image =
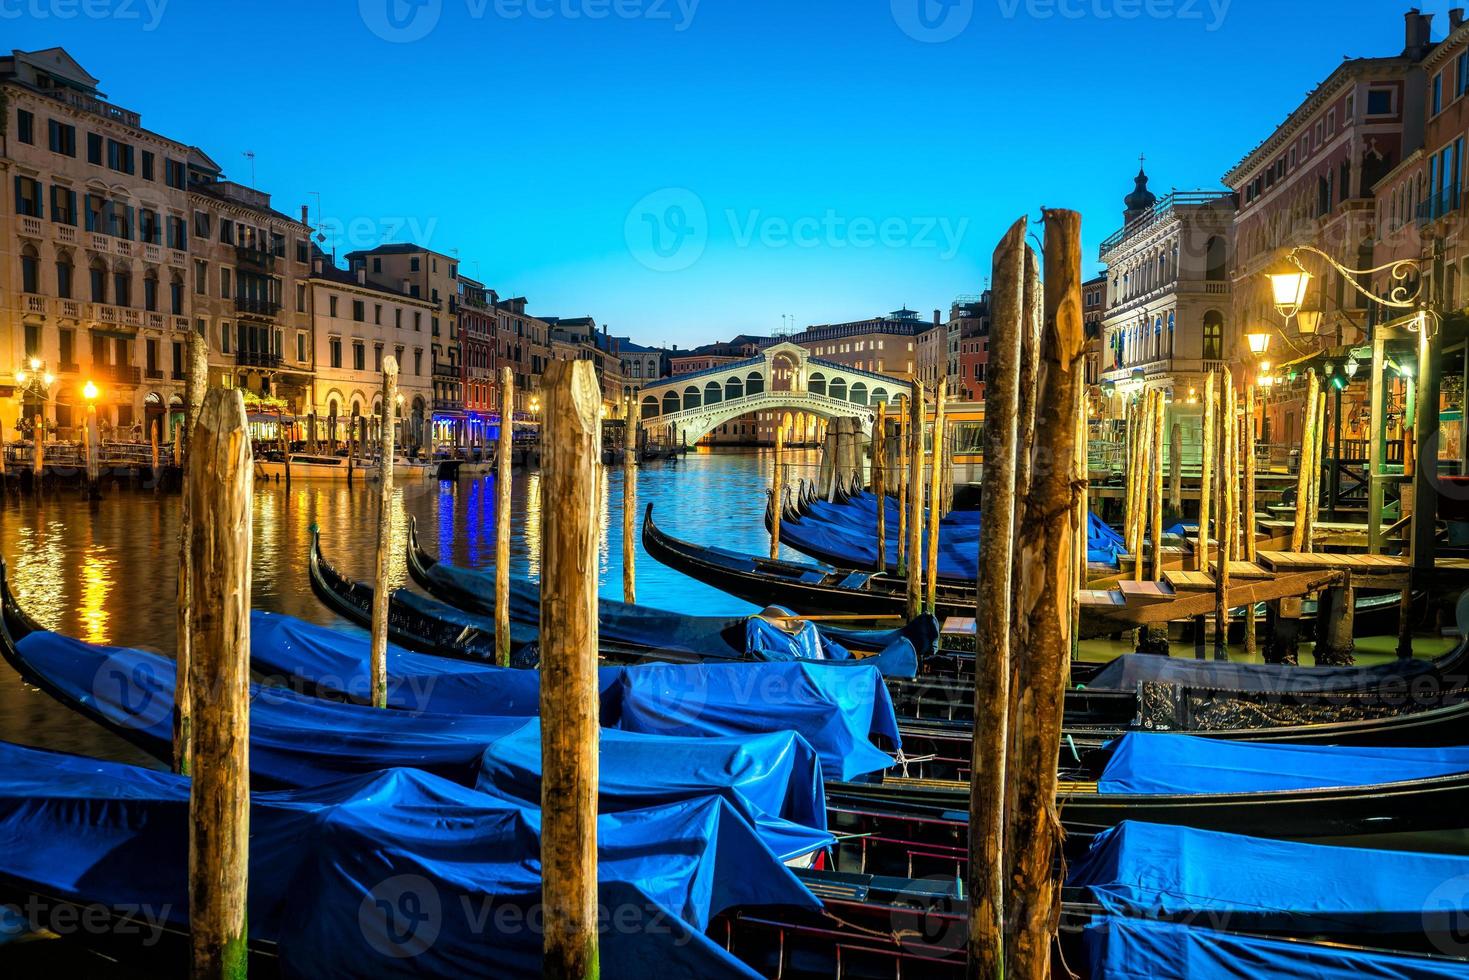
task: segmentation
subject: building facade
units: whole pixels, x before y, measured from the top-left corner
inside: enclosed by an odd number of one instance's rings
[[[811,355],[851,367],[906,380],[915,374],[917,366],[916,341],[918,334],[932,326],[914,311],[903,309],[884,316],[861,321],[814,326],[782,340],[797,344],[809,351]]]
[[[1126,405],[1147,390],[1162,389],[1176,401],[1197,400],[1207,373],[1225,367],[1231,327],[1230,280],[1230,240],[1234,203],[1229,191],[1175,191],[1160,199],[1148,190],[1148,177],[1140,170],[1133,191],[1125,197],[1124,225],[1100,247],[1100,259],[1106,267],[1106,307],[1101,323],[1099,375],[1103,418],[1122,419]]]
[[[458,279],[458,330],[461,348],[462,389],[466,419],[466,441],[468,445],[483,447],[498,430],[492,425],[499,416],[498,392],[499,387],[492,312],[493,293],[480,282],[461,274]]]

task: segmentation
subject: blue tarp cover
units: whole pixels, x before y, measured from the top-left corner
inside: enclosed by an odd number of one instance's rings
[[[275,688],[251,685],[251,773],[280,786],[315,786],[346,775],[399,766],[417,767],[461,784],[532,804],[540,800],[540,734],[538,718],[410,713],[326,701]],[[819,848],[827,840],[821,763],[808,743],[792,731],[745,737],[674,737],[602,729],[599,788],[601,811],[610,812],[708,795],[721,795],[767,833],[773,847],[787,857]],[[171,754],[175,662],[143,651],[93,645],[45,631],[23,638],[17,647],[29,671],[97,719],[130,733],[135,740],[163,759]]]
[[[797,731],[818,751],[827,778],[847,780],[888,767],[893,760],[872,745],[872,735],[884,737],[895,750],[901,745],[890,695],[877,669],[857,667],[834,668],[819,662],[758,664],[657,664],[600,668],[601,724],[626,731],[691,737]],[[416,654],[389,644],[387,655],[388,702],[391,707],[423,712],[529,717],[539,716],[539,673]],[[289,687],[302,680],[312,690],[366,701],[370,693],[368,636],[309,624],[289,616],[258,612],[252,614],[251,649],[255,669]]]
[[[1099,793],[1128,794],[1201,794],[1265,792],[1370,785],[1423,779],[1469,772],[1469,747],[1379,747],[1296,745],[1238,742],[1167,733],[1130,732],[1113,742],[1111,755],[1098,783]]]
[[[1125,822],[1096,836],[1086,856],[1070,870],[1068,886],[1084,887],[1107,914],[1140,918],[1179,919],[1202,913],[1239,931],[1285,931],[1315,935],[1349,937],[1362,934],[1435,932],[1457,927],[1463,894],[1444,895],[1445,882],[1469,880],[1469,857],[1305,844],[1145,823]]]
[[[1289,980],[1422,980],[1469,978],[1469,962],[1360,951],[1318,944],[1244,936],[1174,923],[1099,917],[1086,927],[1083,934],[1091,976],[1100,980],[1234,980],[1244,977]]]
[[[1192,660],[1145,654],[1127,654],[1113,659],[1084,685],[1089,690],[1136,692],[1139,682],[1157,682],[1222,690],[1260,692],[1300,692],[1366,689],[1381,690],[1384,685],[1398,683],[1405,693],[1412,678],[1432,674],[1435,670],[1434,661],[1420,659],[1361,667],[1316,667]]]
[[[314,788],[252,794],[248,924],[253,940],[278,942],[284,975],[304,978],[539,975],[542,936],[526,923],[538,921],[540,812],[479,794],[420,771],[398,769],[366,774]],[[187,925],[188,779],[171,774],[0,743],[0,875],[13,885],[45,895],[136,912],[144,923]],[[754,976],[702,933],[713,915],[734,905],[818,906],[816,901],[727,804],[713,797],[598,818],[600,901],[609,911],[600,943],[604,976]]]

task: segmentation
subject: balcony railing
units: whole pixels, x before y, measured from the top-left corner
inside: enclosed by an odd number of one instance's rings
[[[82,306],[79,301],[67,299],[60,300],[61,316],[74,319],[81,319]]]
[[[266,352],[241,350],[237,352],[236,357],[237,363],[243,366],[249,366],[269,368],[279,368],[282,364],[282,358],[278,355]]]
[[[25,304],[25,313],[46,314],[46,298],[38,295],[28,294],[24,296]]]
[[[57,371],[61,374],[76,374],[80,373],[80,365],[76,363],[61,362],[58,366]]]
[[[464,404],[462,400],[434,397],[432,401],[433,410],[437,412],[462,412]]]
[[[243,264],[251,265],[261,268],[272,268],[276,257],[269,248],[242,244],[235,247],[237,260]]]
[[[41,219],[31,216],[21,214],[18,218],[18,230],[21,235],[34,238],[41,238],[43,233],[43,225]]]
[[[101,379],[119,384],[139,384],[141,380],[141,369],[135,366],[124,364],[93,364],[93,375]]]
[[[145,368],[144,375],[145,377],[151,380],[161,380],[164,376],[162,369],[154,367]]]
[[[436,377],[452,378],[458,380],[461,376],[461,370],[459,364],[452,365],[443,363],[435,362],[432,367],[432,375]]]
[[[234,300],[234,305],[237,313],[267,317],[275,317],[279,312],[281,304],[275,301],[254,297],[247,297],[237,296]]]
[[[63,223],[58,223],[54,225],[56,232],[57,239],[61,242],[73,245],[77,244],[78,238],[77,239],[78,232],[74,225]]]
[[[1417,206],[1417,213],[1418,223],[1423,224],[1441,218],[1460,208],[1460,192],[1458,187],[1449,187],[1432,194]]]

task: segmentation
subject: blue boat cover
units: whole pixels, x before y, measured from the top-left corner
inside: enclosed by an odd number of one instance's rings
[[[278,786],[316,786],[344,776],[400,766],[420,768],[460,784],[533,805],[540,800],[540,731],[538,718],[412,713],[325,701],[281,689],[251,686],[251,773]],[[601,743],[599,805],[603,813],[719,794],[768,834],[768,840],[786,857],[820,848],[827,841],[821,765],[812,747],[793,731],[746,737],[676,737],[603,729]],[[36,631],[18,642],[25,674],[164,760],[171,755],[175,664],[170,659],[142,651],[96,646],[52,633]]]
[[[1424,779],[1469,772],[1469,747],[1376,747],[1275,744],[1227,741],[1172,733],[1130,732],[1111,743],[1111,755],[1098,782],[1098,792],[1118,794],[1201,794],[1267,792],[1380,784]]]
[[[826,778],[847,780],[891,766],[892,759],[873,745],[872,738],[880,735],[894,749],[902,747],[891,697],[877,669],[857,667],[832,668],[816,661],[760,664],[657,664],[599,668],[602,725],[627,731],[690,737],[796,731],[818,752]],[[405,710],[445,714],[538,717],[540,673],[412,653],[390,644],[387,651],[388,705]],[[251,623],[251,659],[257,671],[290,688],[302,683],[311,691],[366,702],[370,696],[368,636],[313,625],[286,615],[254,612]]]
[[[1446,897],[1445,882],[1469,880],[1469,857],[1306,844],[1146,823],[1125,822],[1096,835],[1086,856],[1071,868],[1067,885],[1087,889],[1092,899],[1108,914],[1128,917],[1181,920],[1200,913],[1239,931],[1279,931],[1344,938],[1361,934],[1440,932],[1463,928],[1462,891]]]
[[[1113,660],[1094,675],[1085,686],[1089,690],[1135,692],[1140,682],[1161,682],[1183,686],[1247,692],[1318,692],[1360,689],[1382,690],[1385,685],[1397,683],[1405,694],[1412,679],[1435,673],[1435,662],[1423,658],[1363,667],[1322,667],[1193,660],[1146,654],[1126,654]]]
[[[309,789],[252,793],[248,924],[253,941],[278,942],[284,975],[295,977],[483,976],[490,962],[496,975],[539,976],[542,935],[533,925],[539,896],[539,810],[503,802],[416,770],[393,769]],[[187,926],[188,780],[182,776],[0,743],[0,877],[33,893],[139,913],[144,927]],[[608,911],[600,941],[603,972],[612,977],[754,976],[750,971],[703,934],[714,914],[737,905],[818,906],[817,901],[723,800],[706,798],[598,817],[599,901]]]
[[[1092,977],[1102,980],[1236,980],[1242,977],[1269,977],[1275,980],[1462,980],[1469,977],[1469,962],[1366,951],[1313,943],[1239,935],[1182,924],[1102,916],[1093,920],[1082,932]]]

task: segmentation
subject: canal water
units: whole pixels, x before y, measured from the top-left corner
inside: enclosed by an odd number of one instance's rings
[[[8,561],[12,586],[25,609],[47,627],[88,641],[174,653],[179,496],[123,489],[107,489],[101,502],[87,503],[74,490],[37,497],[13,495],[0,504],[0,555]],[[256,485],[254,507],[254,606],[326,625],[347,625],[315,599],[306,572],[310,527],[320,525],[324,552],[346,575],[369,580],[373,572],[378,489],[373,485],[296,481],[289,490],[277,482]],[[639,471],[639,507],[653,503],[658,524],[682,539],[753,553],[769,551],[762,517],[773,464],[769,451],[700,451],[676,461],[650,463]],[[407,516],[417,519],[421,544],[432,554],[468,567],[491,568],[494,556],[494,476],[446,481],[415,480],[396,487],[399,541],[405,541]],[[143,764],[154,764],[137,749],[23,684],[8,665],[0,664],[0,739]],[[636,567],[639,603],[688,613],[741,615],[755,608],[660,565],[643,553],[639,537]],[[515,577],[539,579],[539,475],[516,470],[512,492],[512,564]],[[622,598],[622,470],[609,466],[603,485],[598,573],[604,597]],[[788,452],[791,479],[815,476],[816,451]],[[1365,663],[1390,657],[1392,640],[1359,640],[1359,660]],[[1086,644],[1082,656],[1101,660],[1124,651],[1117,644]],[[391,574],[395,584],[410,586],[403,552],[393,554]],[[1445,644],[1433,640],[1417,653],[1435,655]],[[800,554],[783,549],[783,557],[800,560]]]

